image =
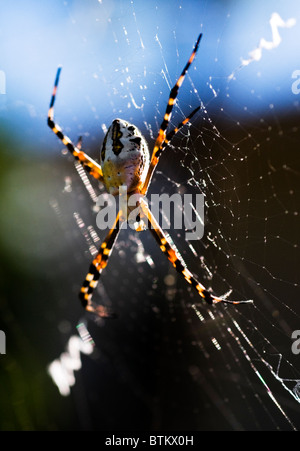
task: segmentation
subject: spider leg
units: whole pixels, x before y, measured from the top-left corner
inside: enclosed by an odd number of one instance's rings
[[[187,72],[194,59],[198,49],[202,35],[201,33],[197,40],[193,51],[181,74],[173,88],[171,89],[168,102],[165,113],[164,118],[161,124],[160,128],[154,147],[151,159],[150,166],[142,190],[141,189],[142,195],[146,193],[148,188],[154,171],[157,165],[162,152],[166,146],[163,145],[166,138],[166,130],[170,122],[173,108],[176,99],[180,88]],[[181,126],[188,122],[189,118],[181,123],[179,127],[175,128],[178,130],[174,134],[178,131]],[[195,113],[199,108],[194,111],[190,117],[195,114]]]
[[[74,157],[75,159],[79,161],[86,171],[99,181],[103,181],[103,176],[101,166],[81,150],[81,140],[79,140],[79,147],[75,146],[70,139],[70,138],[63,134],[62,130],[59,125],[54,122],[54,106],[61,69],[60,66],[57,71],[56,77],[55,81],[49,109],[48,114],[48,125],[63,143]]]
[[[110,256],[122,225],[122,212],[119,211],[114,224],[101,245],[100,249],[91,264],[87,275],[80,291],[79,297],[83,306],[87,311],[95,313],[101,317],[109,317],[113,316],[108,312],[107,308],[101,305],[93,305],[92,300],[93,293],[98,283],[102,271],[107,265]]]
[[[174,136],[180,129],[183,126],[188,123],[193,116],[198,112],[201,107],[199,106],[187,117],[178,125],[172,130],[167,134],[163,142],[160,147],[161,153],[170,142]]]
[[[253,303],[249,300],[243,301],[233,301],[217,297],[204,287],[193,275],[189,270],[175,245],[171,241],[170,237],[163,231],[154,217],[144,200],[141,200],[141,206],[142,210],[149,222],[149,229],[162,251],[173,265],[179,274],[183,275],[187,282],[195,288],[200,296],[209,304],[215,304],[220,302],[230,304]]]

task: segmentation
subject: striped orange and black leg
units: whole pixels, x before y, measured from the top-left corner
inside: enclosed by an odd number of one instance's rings
[[[163,142],[161,145],[160,150],[161,153],[169,143],[170,144],[171,141],[175,134],[179,131],[182,126],[186,125],[195,114],[199,111],[200,107],[199,105],[188,117],[187,117],[174,128],[174,129],[167,133]]]
[[[81,150],[73,144],[69,137],[63,134],[62,130],[59,125],[54,122],[54,106],[61,69],[60,66],[57,71],[56,77],[55,81],[49,109],[48,114],[48,125],[63,143],[74,157],[77,160],[81,163],[85,170],[98,180],[101,181],[103,180],[103,176],[101,166],[98,164]]]
[[[248,300],[244,301],[233,301],[217,297],[204,287],[193,275],[186,266],[185,262],[179,252],[166,233],[161,228],[146,204],[143,199],[141,206],[143,213],[147,218],[149,223],[149,229],[162,251],[173,265],[178,272],[180,274],[184,277],[186,281],[194,287],[203,300],[210,304],[215,304],[221,302],[231,304],[251,303],[253,302]]]
[[[142,194],[146,194],[148,188],[154,171],[157,165],[162,152],[165,147],[163,144],[165,140],[166,136],[166,130],[170,122],[173,108],[176,99],[178,95],[179,90],[182,84],[186,74],[193,61],[198,50],[202,34],[200,34],[197,40],[193,51],[189,59],[176,83],[170,92],[169,98],[164,117],[162,122],[160,128],[154,147],[149,168],[142,191]],[[188,122],[189,118],[181,123],[179,128],[187,122]],[[200,108],[198,108],[191,114],[193,115]]]
[[[95,313],[99,316],[108,318],[114,316],[106,307],[92,303],[92,298],[94,291],[97,286],[102,271],[107,265],[108,261],[121,228],[121,214],[120,210],[114,224],[102,244],[98,253],[90,265],[89,271],[82,286],[79,296],[83,306],[87,311]]]

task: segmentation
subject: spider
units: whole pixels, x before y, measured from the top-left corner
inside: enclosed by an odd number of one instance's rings
[[[100,155],[101,166],[81,150],[81,141],[75,146],[72,142],[62,131],[59,125],[54,122],[54,106],[61,69],[61,67],[58,68],[48,113],[48,125],[76,159],[90,175],[104,184],[107,191],[116,196],[121,186],[126,186],[128,195],[137,194],[139,198],[138,204],[140,221],[148,224],[151,233],[163,252],[176,269],[195,289],[202,299],[209,304],[224,303],[236,304],[252,302],[247,300],[243,301],[236,301],[216,296],[196,279],[187,267],[178,250],[169,237],[161,228],[148,207],[144,198],[149,187],[152,177],[161,155],[179,129],[189,122],[190,120],[200,108],[198,107],[176,127],[167,133],[167,129],[170,123],[173,107],[186,74],[193,61],[198,50],[202,34],[200,34],[192,52],[176,83],[170,92],[166,110],[154,146],[150,160],[147,142],[137,127],[121,119],[115,119],[109,128],[104,139]],[[79,294],[82,305],[87,311],[95,313],[102,318],[111,316],[107,308],[101,305],[96,305],[92,300],[93,293],[98,283],[102,271],[106,266],[123,223],[128,219],[128,213],[126,219],[119,208],[114,224],[103,241],[98,253],[92,262]],[[136,230],[142,229],[136,226]]]

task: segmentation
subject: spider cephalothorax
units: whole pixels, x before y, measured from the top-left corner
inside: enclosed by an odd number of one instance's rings
[[[150,184],[152,176],[162,153],[170,141],[180,128],[185,125],[200,108],[199,106],[177,126],[167,133],[167,129],[170,123],[173,107],[180,88],[187,72],[195,57],[202,35],[200,34],[190,57],[177,81],[171,90],[166,109],[154,146],[150,160],[146,141],[136,126],[120,119],[115,119],[109,128],[103,142],[100,158],[100,165],[81,150],[81,144],[76,146],[72,142],[62,131],[60,127],[54,121],[54,105],[61,68],[58,68],[48,114],[48,125],[68,149],[71,153],[93,177],[104,183],[107,191],[114,195],[118,194],[121,186],[125,186],[129,194],[137,194],[139,198],[140,217],[146,222],[150,230],[161,249],[176,269],[196,290],[203,300],[210,304],[215,304],[221,302],[235,304],[253,302],[251,301],[231,301],[221,297],[217,297],[204,287],[193,275],[186,266],[179,252],[170,238],[161,228],[151,212],[144,198]],[[106,266],[122,225],[128,218],[120,207],[114,223],[100,247],[99,251],[92,262],[87,275],[80,291],[80,299],[86,310],[97,314],[102,317],[110,316],[106,308],[92,301],[92,297],[102,271]]]

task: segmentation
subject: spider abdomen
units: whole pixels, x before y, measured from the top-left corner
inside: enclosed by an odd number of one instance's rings
[[[148,147],[145,139],[137,127],[121,119],[115,119],[110,126],[104,139],[100,157],[103,176],[105,186],[108,192],[116,196],[119,192],[119,187],[126,185],[128,193],[139,191],[144,184],[150,163]]]

